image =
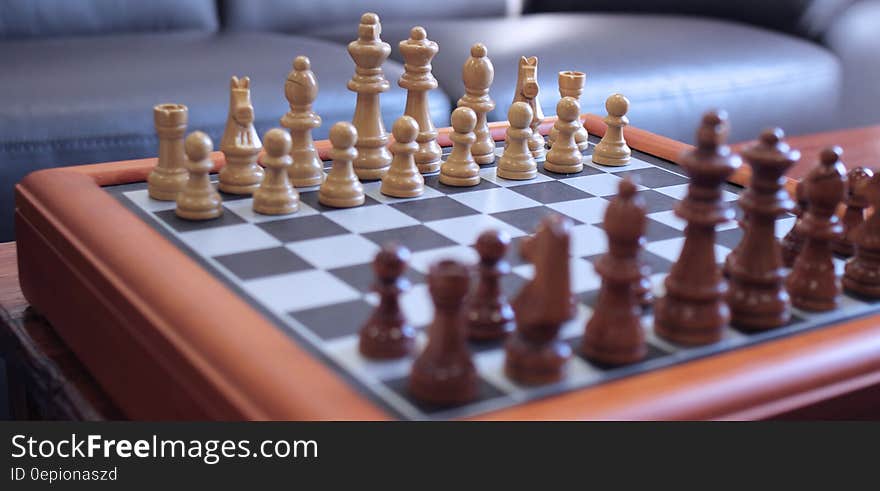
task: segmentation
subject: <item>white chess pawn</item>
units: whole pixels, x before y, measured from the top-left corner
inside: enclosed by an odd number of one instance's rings
[[[296,212],[299,207],[299,194],[289,180],[288,171],[293,163],[293,159],[290,154],[292,143],[292,139],[288,133],[281,129],[275,128],[267,132],[263,137],[265,153],[262,162],[266,169],[264,178],[259,188],[253,194],[253,210],[258,213],[269,215],[282,215]]]
[[[563,97],[556,106],[557,120],[554,125],[556,137],[552,146],[546,157],[544,168],[549,171],[564,174],[577,173],[583,171],[582,154],[576,141],[576,135],[580,127],[579,120],[580,106],[576,99],[569,97]]]
[[[629,100],[621,94],[614,94],[607,99],[605,104],[608,115],[604,120],[607,126],[606,133],[596,146],[592,158],[593,163],[609,166],[624,166],[630,161],[631,151],[624,139],[623,128],[630,123],[626,115],[629,108]]]
[[[474,130],[477,124],[477,114],[468,107],[462,106],[453,111],[451,118],[451,124],[454,132],[450,135],[453,145],[451,152],[441,167],[440,182],[450,186],[466,187],[479,185],[481,179],[479,173],[480,169],[472,155],[472,146],[476,140]]]
[[[502,156],[498,159],[496,173],[498,177],[514,180],[526,180],[535,178],[537,174],[537,164],[529,148],[529,141],[532,135],[531,125],[533,113],[527,102],[516,102],[511,105],[508,115],[509,126],[506,132],[506,145]]]
[[[185,142],[186,166],[189,176],[186,184],[182,191],[177,195],[175,214],[181,218],[189,220],[205,220],[219,217],[223,211],[221,197],[210,181],[209,173],[213,168],[213,163],[209,155],[213,148],[213,143],[208,135],[200,131],[196,131],[187,136]]]
[[[332,147],[330,154],[333,161],[331,169],[326,178],[319,188],[319,202],[326,206],[341,208],[357,207],[365,203],[365,195],[363,186],[355,173],[352,162],[358,156],[358,150],[354,147],[358,138],[358,132],[352,124],[345,122],[338,122],[331,128],[329,137]]]
[[[402,116],[393,124],[392,133],[394,140],[390,147],[393,158],[388,170],[382,178],[382,183],[380,189],[381,193],[393,197],[406,198],[420,196],[424,191],[424,180],[416,164],[414,155],[419,149],[419,144],[415,141],[419,134],[419,126],[415,119],[409,116]]]

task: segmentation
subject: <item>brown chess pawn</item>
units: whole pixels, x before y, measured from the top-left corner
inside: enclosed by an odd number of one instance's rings
[[[864,195],[874,211],[863,224],[854,232],[853,237],[855,246],[854,256],[848,260],[842,282],[844,288],[849,291],[870,298],[880,298],[880,214],[875,210],[880,210],[880,174],[866,179]]]
[[[365,200],[364,188],[354,171],[352,161],[357,157],[357,151],[354,146],[358,138],[357,130],[351,124],[344,122],[338,122],[331,128],[329,138],[332,145],[330,156],[333,161],[331,169],[319,189],[319,202],[326,206],[341,208],[355,207],[364,204]]]
[[[849,171],[847,176],[846,209],[842,218],[843,230],[842,236],[832,242],[832,248],[834,252],[846,257],[852,256],[854,252],[855,232],[864,222],[864,213],[869,203],[867,195],[868,186],[873,175],[873,170],[863,167],[856,167]]]
[[[453,147],[450,154],[442,165],[439,179],[441,183],[451,186],[464,187],[475,186],[480,183],[479,167],[472,156],[472,144],[477,140],[473,131],[478,121],[475,112],[467,107],[459,107],[451,114],[451,124],[453,131],[449,136],[453,143]]]
[[[506,144],[502,156],[498,159],[496,173],[498,177],[514,180],[526,180],[535,178],[537,174],[537,164],[529,148],[528,144],[532,131],[529,127],[532,116],[532,109],[524,102],[515,102],[510,108],[508,114],[509,126],[506,131]]]
[[[210,157],[210,153],[213,149],[213,143],[208,135],[200,131],[195,131],[187,136],[185,141],[186,165],[189,176],[183,190],[177,195],[175,212],[178,217],[190,220],[205,220],[219,217],[223,211],[221,198],[210,181],[209,173],[213,168],[213,162]]]
[[[631,152],[624,138],[624,127],[628,125],[629,121],[626,115],[629,109],[629,100],[621,94],[614,94],[607,99],[605,104],[608,114],[604,120],[607,126],[606,133],[594,149],[592,161],[597,164],[609,166],[623,166],[630,162]]]
[[[415,197],[424,193],[424,180],[415,162],[414,155],[419,150],[419,144],[415,141],[419,133],[419,128],[415,119],[409,116],[401,116],[394,124],[392,130],[394,141],[390,146],[393,157],[389,170],[382,178],[382,183],[380,189],[381,193],[389,196],[402,198]]]
[[[680,255],[665,280],[665,296],[655,302],[654,328],[657,335],[670,341],[685,345],[701,345],[719,341],[730,316],[724,297],[727,287],[716,261],[715,248],[715,226],[734,218],[734,212],[722,199],[722,184],[742,163],[725,143],[729,129],[725,112],[708,112],[703,117],[697,133],[697,148],[683,153],[680,163],[690,178],[687,195],[675,208],[675,213],[687,222],[685,240]]]
[[[219,189],[227,193],[243,195],[251,195],[259,187],[264,175],[263,169],[256,163],[262,147],[261,141],[254,126],[254,112],[250,96],[250,82],[248,77],[240,78],[233,76],[230,83],[230,102],[226,124],[220,145],[220,149],[226,158],[226,163],[219,173]]]
[[[840,159],[843,151],[838,147],[830,147],[821,152],[819,165],[812,169],[804,179],[804,190],[808,206],[797,226],[799,234],[805,238],[803,248],[797,257],[785,283],[793,305],[798,308],[810,311],[827,311],[838,307],[841,286],[834,267],[831,243],[843,230],[835,213],[844,195],[846,187],[846,170]]]
[[[479,282],[476,290],[468,302],[466,310],[468,338],[479,341],[501,339],[514,329],[514,313],[506,297],[502,291],[500,283],[501,277],[510,273],[510,265],[504,258],[509,247],[510,237],[506,232],[491,230],[482,233],[474,246],[480,257],[480,262],[478,267],[479,277]]]
[[[289,178],[295,187],[306,187],[320,185],[324,178],[323,163],[319,157],[314,146],[312,136],[312,130],[319,127],[322,121],[319,115],[313,111],[312,106],[318,94],[318,84],[315,76],[311,69],[309,57],[299,56],[294,59],[293,70],[288,74],[284,89],[286,98],[291,109],[281,118],[281,125],[289,129],[292,142],[291,150],[292,164],[288,170]]]
[[[476,113],[475,141],[471,149],[474,160],[478,165],[488,165],[494,163],[496,146],[488,127],[486,114],[495,108],[495,103],[488,94],[494,78],[494,67],[487,55],[487,50],[485,45],[478,43],[471,46],[470,55],[463,67],[462,76],[466,94],[458,100],[458,106],[472,109]]]
[[[366,357],[374,359],[390,359],[403,357],[411,353],[414,347],[415,331],[407,322],[400,308],[399,296],[409,288],[409,282],[404,276],[410,253],[406,247],[395,244],[386,244],[376,256],[373,265],[376,281],[373,288],[379,294],[379,304],[360,330],[359,350]]]
[[[426,174],[435,173],[440,169],[442,152],[437,140],[438,133],[432,124],[427,94],[429,90],[437,89],[438,83],[431,73],[431,62],[439,49],[437,43],[428,39],[425,29],[418,25],[410,30],[410,39],[399,42],[399,49],[405,63],[405,71],[397,84],[408,91],[405,109],[405,114],[415,119],[420,130],[417,139],[419,149],[415,155],[415,162],[421,173]]]
[[[784,174],[801,156],[783,141],[784,133],[779,127],[763,131],[757,143],[744,150],[742,155],[752,170],[751,182],[739,199],[739,204],[745,213],[743,238],[737,247],[729,254],[725,264],[729,279],[729,288],[726,299],[731,312],[731,324],[750,331],[765,330],[785,325],[790,320],[790,298],[783,286],[785,275],[781,249],[775,235],[775,221],[778,216],[791,209],[794,204],[783,187],[786,180]]]
[[[804,237],[800,235],[799,231],[798,223],[800,223],[808,205],[805,195],[805,190],[804,181],[800,180],[796,186],[795,195],[796,207],[791,211],[798,217],[790,230],[783,238],[781,243],[783,258],[783,262],[786,267],[792,267],[797,256],[800,252],[804,243]]]
[[[265,144],[265,155],[261,163],[266,167],[265,176],[261,184],[253,196],[253,210],[258,213],[269,215],[280,215],[294,213],[299,209],[299,194],[289,181],[288,170],[292,163],[292,159],[289,154],[292,144],[291,136],[282,129],[276,128],[268,131],[264,136]]]
[[[469,269],[462,264],[451,260],[444,260],[432,266],[428,274],[428,285],[435,309],[435,317],[428,329],[428,344],[413,364],[409,379],[409,391],[414,397],[422,402],[439,405],[453,405],[466,403],[478,397],[479,381],[465,337],[465,319],[463,313],[463,303],[469,287]]]
[[[380,179],[390,167],[391,156],[387,148],[388,138],[383,124],[380,106],[380,94],[390,89],[390,84],[383,74],[382,65],[391,53],[390,45],[380,40],[381,26],[378,15],[374,13],[364,13],[361,18],[358,30],[358,39],[348,44],[348,51],[356,66],[356,73],[347,85],[348,89],[357,93],[356,105],[352,122],[358,132],[357,147],[357,156],[353,166],[359,179],[370,180]]]
[[[553,127],[556,131],[556,140],[547,154],[544,166],[546,170],[557,173],[566,174],[577,173],[583,171],[582,154],[576,141],[576,133],[581,126],[579,121],[580,107],[578,101],[570,97],[563,97],[559,102],[556,109],[558,118]]]
[[[532,116],[529,126],[531,130],[528,140],[528,147],[535,159],[544,157],[546,151],[544,138],[539,131],[539,127],[545,118],[540,104],[538,100],[539,88],[537,73],[538,58],[534,56],[528,57],[522,56],[519,62],[517,81],[513,103],[524,102],[531,108]]]
[[[596,270],[602,278],[598,299],[593,315],[586,325],[581,347],[582,353],[589,359],[603,364],[614,365],[628,364],[641,360],[646,354],[645,338],[640,319],[642,311],[640,302],[635,289],[642,277],[642,266],[638,258],[639,251],[643,244],[647,221],[645,203],[636,193],[636,187],[629,179],[621,181],[618,193],[607,207],[603,224],[608,238],[609,250],[595,265]]]
[[[517,383],[531,385],[556,382],[563,378],[566,364],[571,355],[571,348],[557,338],[562,324],[574,316],[575,306],[570,290],[569,254],[571,221],[559,215],[552,214],[543,219],[535,234],[521,242],[521,255],[534,265],[534,276],[513,299],[512,305],[515,313],[516,327],[505,343],[505,374]]]
[[[560,97],[570,97],[579,103],[585,84],[586,76],[585,72],[566,70],[568,71],[560,71],[558,75],[558,82]],[[588,134],[586,130],[583,126],[578,114],[576,121],[579,127],[575,134],[575,140],[580,151],[582,152],[588,149],[589,145]],[[554,126],[548,134],[547,142],[551,149],[557,135],[557,131]]]
[[[159,139],[159,155],[157,164],[148,176],[148,192],[150,197],[157,200],[174,201],[179,193],[184,187],[188,178],[188,173],[185,166],[184,137],[186,129],[188,108],[181,104],[160,104],[153,108],[155,128]]]

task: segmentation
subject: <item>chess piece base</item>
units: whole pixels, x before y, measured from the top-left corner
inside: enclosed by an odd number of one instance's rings
[[[592,162],[600,165],[611,166],[623,166],[628,164],[631,158],[630,154],[621,155],[620,157],[614,156],[615,157],[597,155],[598,150],[594,150],[594,153],[592,157]]]
[[[720,300],[701,303],[683,302],[677,300],[671,301],[667,296],[658,300],[655,304],[655,321],[654,330],[658,336],[674,343],[687,346],[697,346],[710,344],[720,341],[722,334],[722,328],[729,322],[730,316],[728,307]]]
[[[166,201],[175,201],[179,192],[182,191],[188,180],[189,175],[185,167],[177,170],[168,170],[156,168],[148,175],[148,192],[150,197],[157,200]]]
[[[197,206],[192,206],[196,203],[188,203],[185,201],[178,201],[177,207],[174,212],[178,217],[189,220],[208,220],[220,217],[223,211],[222,204],[218,196],[213,201],[210,208],[202,205],[201,203]]]
[[[326,206],[337,208],[349,208],[359,206],[364,204],[365,198],[363,195],[350,197],[336,197],[324,195],[319,193],[319,202]]]
[[[546,155],[546,150],[544,138],[540,133],[533,132],[532,137],[529,138],[528,143],[528,147],[533,157],[537,159],[542,158]]]
[[[880,283],[869,283],[853,279],[845,276],[842,280],[842,284],[845,289],[858,295],[870,298],[880,298]]]
[[[444,406],[449,406],[462,404],[472,401],[479,395],[479,382],[474,370],[444,370],[440,367],[435,366],[431,371],[423,370],[415,366],[410,376],[409,383],[409,391],[414,397],[423,402]],[[441,373],[445,375],[454,374],[450,376],[440,377],[431,374]]]
[[[295,213],[299,208],[299,198],[293,193],[287,194],[285,198],[267,197],[259,190],[254,193],[253,206],[253,210],[258,213],[265,215],[283,215]]]
[[[384,195],[399,198],[408,198],[420,196],[424,193],[424,186],[409,188],[391,187],[393,186],[385,186],[383,181],[383,184],[380,188],[380,192]]]
[[[359,352],[370,359],[395,359],[405,357],[414,351],[415,343],[415,331],[410,325],[404,325],[391,329],[383,329],[372,326],[365,326],[361,331],[359,342]]]
[[[569,174],[578,173],[583,170],[583,164],[579,162],[575,164],[555,164],[545,161],[544,165],[544,169],[548,171],[560,174]]]
[[[477,341],[486,341],[503,339],[514,330],[515,326],[513,311],[509,306],[499,312],[493,305],[486,308],[477,308],[469,312],[468,317],[468,338]]]
[[[629,350],[616,350],[610,346],[600,347],[584,342],[581,348],[582,354],[588,359],[595,362],[606,365],[617,366],[631,364],[640,361],[646,357],[647,350],[643,342],[637,349]]]
[[[493,148],[490,152],[484,154],[480,154],[472,153],[472,156],[476,164],[482,166],[490,165],[496,162],[496,156]]]
[[[498,167],[496,171],[496,175],[501,178],[512,180],[527,180],[535,178],[537,175],[537,169],[533,169],[520,171],[509,170]]]
[[[505,372],[512,380],[525,385],[538,385],[556,382],[562,379],[564,375],[566,362],[571,358],[571,348],[566,344],[556,339],[540,344],[536,344],[522,339],[520,335],[514,332],[505,343]]]
[[[229,194],[244,195],[251,195],[260,187],[264,174],[263,169],[255,163],[243,168],[236,168],[232,164],[228,164],[219,172],[219,190]]]
[[[469,187],[478,185],[481,181],[481,177],[478,175],[470,177],[456,177],[441,173],[439,177],[439,182],[446,185],[450,186],[459,187]]]
[[[315,176],[307,178],[302,178],[298,179],[296,178],[290,177],[291,182],[293,186],[299,188],[306,187],[319,186],[323,181],[325,177],[323,173],[319,176]]]

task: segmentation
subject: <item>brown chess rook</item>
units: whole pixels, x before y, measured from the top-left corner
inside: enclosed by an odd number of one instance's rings
[[[380,94],[389,90],[390,84],[383,74],[382,65],[391,53],[390,45],[380,40],[381,28],[378,15],[374,13],[366,13],[362,15],[358,31],[358,39],[348,44],[348,51],[356,66],[356,73],[348,83],[348,89],[357,93],[356,105],[352,122],[358,133],[357,145],[358,155],[354,163],[355,172],[361,180],[376,180],[381,178],[388,169],[392,158],[387,148],[388,137],[385,131],[380,108]]]
[[[495,162],[495,152],[496,146],[488,127],[486,114],[495,108],[495,103],[488,94],[494,78],[494,66],[488,57],[485,45],[478,43],[471,46],[470,55],[463,67],[462,76],[466,94],[458,100],[458,107],[467,107],[474,111],[477,119],[474,131],[475,135],[475,141],[471,149],[475,162],[479,165],[488,165]]]
[[[571,221],[559,215],[551,214],[543,219],[535,234],[521,242],[521,255],[534,265],[534,276],[521,290],[512,301],[517,326],[505,343],[505,374],[519,384],[531,385],[551,383],[561,380],[564,376],[566,363],[571,356],[571,347],[559,340],[558,334],[562,324],[574,316],[575,306],[570,287],[569,258]]]
[[[316,77],[312,71],[309,58],[303,56],[299,56],[294,59],[293,69],[288,75],[284,88],[290,109],[281,119],[281,125],[289,130],[292,141],[291,152],[292,164],[288,170],[289,178],[295,187],[306,187],[320,185],[324,178],[323,164],[316,151],[312,137],[312,130],[319,127],[322,121],[319,115],[313,111],[312,106],[318,94],[318,85]]]
[[[442,151],[437,141],[438,133],[431,120],[427,91],[437,88],[438,83],[431,73],[431,62],[439,49],[437,43],[428,39],[425,29],[419,25],[411,29],[410,39],[399,42],[399,49],[405,63],[405,72],[398,81],[398,85],[408,91],[404,114],[415,119],[420,130],[416,140],[419,147],[415,157],[415,161],[421,173],[426,174],[436,173],[440,168]]]
[[[861,227],[856,230],[853,235],[855,246],[854,256],[848,260],[842,282],[844,287],[849,291],[870,298],[880,298],[880,214],[876,210],[880,210],[880,173],[867,179],[865,195],[871,207],[875,210]]]
[[[804,191],[808,206],[797,226],[799,234],[805,238],[803,248],[796,258],[785,284],[793,305],[798,308],[811,311],[827,311],[838,307],[841,285],[834,268],[831,242],[842,233],[842,227],[835,213],[844,195],[846,187],[846,169],[840,159],[843,151],[838,147],[830,147],[822,151],[819,165],[812,169],[804,179]]]
[[[729,276],[729,288],[726,299],[731,312],[731,324],[747,330],[765,330],[785,325],[789,321],[791,313],[791,301],[783,286],[785,273],[780,245],[775,236],[775,221],[778,216],[792,209],[794,205],[784,187],[786,171],[800,158],[799,152],[790,148],[783,140],[784,134],[781,129],[776,128],[763,131],[758,142],[741,153],[752,170],[751,182],[739,199],[739,204],[745,213],[744,236],[735,250],[727,256],[726,269]]]
[[[223,210],[221,197],[210,181],[209,174],[213,167],[213,162],[210,157],[210,153],[213,149],[213,143],[208,135],[200,131],[195,131],[187,136],[185,141],[186,165],[189,176],[183,190],[177,195],[175,212],[178,217],[189,220],[206,220],[219,217]]]
[[[636,289],[643,275],[642,266],[637,255],[643,245],[646,226],[646,208],[643,201],[636,193],[636,187],[630,179],[624,179],[620,184],[618,193],[609,204],[604,217],[603,227],[608,237],[608,252],[597,261],[595,269],[603,279],[594,313],[586,325],[581,347],[582,353],[589,359],[603,364],[614,365],[629,364],[640,360],[646,356],[645,338],[640,319],[642,310]]]
[[[422,402],[439,405],[454,405],[466,403],[476,398],[479,391],[479,380],[466,339],[464,311],[463,307],[465,297],[468,291],[470,271],[465,265],[451,260],[445,260],[431,266],[428,275],[428,285],[435,309],[435,316],[428,329],[428,343],[424,350],[413,363],[409,379],[409,391],[414,397]]]
[[[469,300],[466,310],[468,338],[479,341],[501,339],[514,329],[514,314],[505,294],[501,291],[500,278],[510,272],[510,264],[504,259],[511,241],[509,235],[501,231],[491,230],[482,233],[474,246],[481,258],[478,266],[479,282],[476,290]]]
[[[184,135],[186,131],[188,108],[181,104],[160,104],[153,108],[155,128],[159,139],[159,154],[157,164],[148,176],[148,193],[151,198],[166,201],[174,201],[187,182],[188,174],[185,165],[186,158],[184,150]]]
[[[226,164],[219,173],[219,189],[229,194],[250,195],[259,187],[264,175],[263,169],[256,163],[263,146],[254,126],[254,112],[250,96],[250,81],[248,77],[240,78],[233,76],[230,83],[230,101],[227,121],[220,145],[220,150],[225,155]]]
[[[853,255],[856,231],[865,221],[864,217],[865,211],[869,204],[867,193],[869,184],[873,175],[873,170],[863,167],[856,167],[849,171],[847,177],[847,190],[845,199],[846,207],[842,220],[843,230],[841,237],[832,242],[832,248],[835,253],[848,257]]]
[[[808,205],[805,195],[805,188],[804,181],[800,180],[796,186],[795,195],[796,205],[792,211],[797,217],[793,226],[783,238],[781,242],[783,261],[784,265],[789,268],[793,266],[795,259],[802,249],[804,242],[804,237],[800,235],[799,231],[798,223],[800,223]]]
[[[722,329],[730,319],[729,309],[723,299],[728,288],[715,259],[715,226],[734,218],[734,211],[722,199],[722,184],[742,163],[725,143],[729,129],[725,111],[705,113],[697,133],[697,148],[683,153],[680,163],[690,178],[687,195],[675,208],[675,213],[686,221],[685,241],[680,254],[665,281],[665,296],[655,302],[655,331],[658,336],[682,345],[701,345],[716,342],[721,338]]]
[[[544,139],[538,129],[545,118],[540,104],[538,100],[539,88],[537,73],[538,58],[534,56],[528,57],[522,56],[519,62],[517,81],[513,103],[522,102],[528,104],[532,112],[532,118],[530,124],[531,134],[528,140],[528,148],[534,158],[542,158],[546,152]]]
[[[373,359],[390,359],[403,357],[411,353],[414,347],[415,330],[406,320],[399,303],[399,296],[409,288],[409,282],[403,275],[406,269],[410,254],[406,247],[396,244],[386,244],[374,258],[373,269],[376,279],[373,288],[379,296],[379,304],[361,329],[359,337],[359,350],[365,357]]]
[[[292,143],[290,135],[279,127],[268,131],[264,136],[265,144],[265,153],[262,162],[266,169],[263,181],[253,196],[253,210],[258,213],[269,215],[282,215],[296,212],[299,208],[299,194],[290,182],[287,171],[292,164],[290,154]]]
[[[566,70],[558,73],[558,82],[560,98],[570,97],[579,103],[584,88],[586,77],[586,73],[578,71]],[[575,140],[581,153],[589,148],[589,136],[578,115],[576,121],[578,128],[575,133]],[[554,126],[548,134],[547,142],[551,149],[555,141],[557,135],[557,131]]]

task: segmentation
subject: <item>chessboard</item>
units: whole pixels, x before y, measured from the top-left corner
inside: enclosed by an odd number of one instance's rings
[[[425,176],[426,192],[415,199],[392,198],[379,193],[380,181],[365,182],[366,202],[361,208],[337,209],[319,204],[317,187],[300,189],[301,209],[293,215],[269,216],[254,213],[251,197],[223,194],[224,212],[219,220],[185,221],[174,214],[174,202],[151,200],[145,183],[106,187],[106,191],[251,305],[293,341],[301,345],[341,377],[396,418],[421,420],[469,417],[534,400],[696,360],[880,311],[880,304],[845,295],[841,309],[819,314],[796,310],[788,326],[757,334],[726,327],[721,342],[694,348],[675,345],[654,335],[651,309],[646,309],[642,322],[648,342],[648,354],[642,362],[620,367],[601,366],[578,356],[569,362],[563,381],[541,386],[522,386],[506,377],[503,367],[503,342],[469,342],[482,383],[476,401],[455,408],[422,404],[409,395],[406,383],[413,357],[386,361],[369,360],[358,352],[358,332],[377,303],[372,262],[381,245],[395,241],[413,252],[407,276],[412,286],[401,298],[405,316],[418,331],[417,346],[425,346],[425,327],[431,322],[434,311],[425,280],[430,265],[447,258],[474,265],[479,259],[473,247],[478,234],[486,230],[505,231],[513,240],[508,257],[513,272],[503,278],[503,290],[511,297],[530,279],[534,267],[519,258],[517,242],[534,231],[541,219],[552,212],[566,216],[573,222],[570,267],[573,292],[578,300],[576,317],[564,325],[559,334],[576,352],[595,303],[601,280],[592,265],[607,249],[602,223],[605,208],[624,176],[636,182],[647,211],[648,222],[643,259],[650,268],[655,296],[663,296],[663,280],[682,248],[684,223],[672,210],[687,191],[688,179],[676,164],[636,151],[628,165],[617,167],[598,166],[590,161],[595,138],[584,154],[584,171],[566,175],[541,170],[536,179],[521,182],[497,178],[494,165],[481,167],[482,182],[476,187],[450,187],[439,182],[438,176]],[[743,232],[736,221],[718,226],[716,256],[721,262],[740,240]],[[777,221],[776,234],[782,238],[796,219],[788,214]],[[722,199],[734,203],[741,187],[726,183]],[[844,259],[835,258],[836,266],[842,270]],[[499,141],[497,155],[504,150]],[[242,336],[249,326],[241,325]]]

